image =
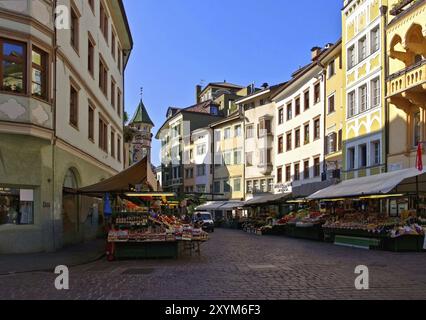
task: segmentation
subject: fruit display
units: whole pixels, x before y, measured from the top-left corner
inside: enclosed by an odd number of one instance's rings
[[[418,223],[418,219],[413,217],[412,215],[408,215],[406,219],[394,217],[388,217],[384,215],[372,213],[351,213],[339,218],[335,217],[330,218],[323,226],[324,229],[337,229],[365,231],[372,234],[395,237],[394,238],[405,235],[424,235],[424,230]]]
[[[128,214],[124,213],[120,213],[115,218],[113,222],[113,226],[108,235],[108,242],[143,242],[186,241],[208,241],[208,234],[201,229],[197,228],[192,225],[186,225],[181,221],[175,217],[173,217],[162,215],[151,216],[147,213],[141,213],[137,214],[133,213]]]
[[[329,217],[327,215],[317,211],[311,211],[304,209],[297,212],[292,213],[288,215],[277,221],[277,225],[281,225],[292,224],[298,226],[303,226],[321,224],[325,222],[327,217]]]

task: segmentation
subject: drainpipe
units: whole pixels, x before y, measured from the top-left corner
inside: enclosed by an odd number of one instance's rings
[[[52,182],[51,180],[52,188],[52,200],[51,209],[52,229],[53,247],[56,251],[55,226],[55,184],[56,180],[55,169],[55,159],[56,133],[56,119],[57,97],[57,53],[58,49],[57,40],[56,15],[56,11],[57,5],[58,0],[54,0],[52,11],[54,33],[53,46],[53,83],[53,107],[52,111],[53,125],[53,136],[51,141],[52,151]]]
[[[323,173],[327,173],[326,162],[325,158],[326,156],[326,148],[327,148],[325,136],[326,136],[326,127],[327,107],[327,91],[326,83],[327,73],[326,66],[324,66],[318,59],[317,64],[317,65],[323,69],[322,75],[323,79],[324,87],[323,85],[324,101],[324,106],[323,127]],[[326,175],[326,180],[328,180],[327,177]]]
[[[385,56],[384,69],[384,79],[383,83],[385,83],[384,88],[384,97],[383,102],[384,100],[385,116],[385,160],[385,172],[388,172],[388,156],[390,147],[389,142],[390,131],[389,126],[390,121],[389,116],[389,103],[387,99],[386,100],[387,94],[387,82],[386,80],[388,75],[389,69],[388,61],[386,51],[387,53],[387,40],[386,33],[388,21],[387,20],[387,16],[388,6],[381,6],[381,14],[383,15],[384,25],[384,48],[383,48]]]

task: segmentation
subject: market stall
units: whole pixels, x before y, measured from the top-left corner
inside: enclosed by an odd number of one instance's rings
[[[148,208],[136,207],[131,211],[127,210],[113,214],[111,228],[108,234],[108,241],[109,245],[108,256],[109,260],[129,258],[177,258],[184,251],[189,251],[190,255],[195,250],[200,254],[200,244],[208,240],[208,234],[201,229],[201,227],[186,223],[173,216],[169,216],[148,212]]]
[[[354,180],[348,180],[320,191],[307,198],[316,201],[326,220],[322,227],[325,240],[340,245],[371,249],[380,249],[394,251],[422,251],[425,247],[424,231],[426,194],[426,172],[415,169],[408,169],[395,172],[361,178]]]
[[[287,200],[292,199],[292,193],[288,193],[286,194],[269,194],[255,197],[245,202],[244,208],[246,208],[249,212],[247,220],[243,226],[243,230],[249,233],[252,233],[260,235],[267,234],[273,234],[272,226],[274,225],[276,220],[278,220],[283,213],[288,211],[291,206],[287,204]]]
[[[182,221],[173,215],[180,203],[175,201],[176,195],[171,193],[158,192],[158,185],[150,167],[148,159],[144,158],[140,162],[110,178],[90,186],[79,189],[77,193],[86,195],[91,194],[104,197],[104,214],[106,223],[105,227],[107,236],[106,252],[109,260],[128,258],[177,258],[184,250],[192,254],[194,250],[200,253],[200,244],[208,240],[208,235],[201,230],[201,226],[195,225],[187,221]]]

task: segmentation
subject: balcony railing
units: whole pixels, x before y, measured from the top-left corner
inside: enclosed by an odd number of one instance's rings
[[[411,88],[416,87],[426,82],[426,60],[423,60],[407,68],[388,77],[388,89],[389,97],[405,91]]]

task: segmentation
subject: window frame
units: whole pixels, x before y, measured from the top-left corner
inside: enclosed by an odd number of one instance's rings
[[[31,94],[33,97],[41,99],[47,102],[49,101],[48,79],[49,75],[49,66],[48,62],[49,58],[48,53],[33,44],[32,49],[32,53],[33,51],[40,55],[41,59],[41,64],[39,67],[33,62],[31,56]],[[40,71],[41,75],[41,92],[42,92],[41,96],[34,94],[32,87],[35,82],[33,80],[33,69]]]
[[[25,42],[18,41],[11,39],[0,37],[0,92],[6,93],[8,94],[27,95],[28,89],[27,80],[28,82],[28,75],[27,68],[28,62],[27,60],[28,44]],[[4,61],[22,64],[22,92],[15,91],[9,90],[4,89],[3,84],[4,79],[3,76],[4,71],[3,68],[3,63]],[[9,44],[21,46],[23,50],[22,59],[16,58],[10,59],[12,58],[6,58],[3,52],[5,43],[9,43]]]
[[[76,129],[77,131],[79,128],[79,94],[80,88],[72,81],[70,81],[69,92],[70,96],[69,101],[69,125]],[[73,100],[73,92],[75,92],[75,100]],[[74,124],[73,120],[77,121]]]

